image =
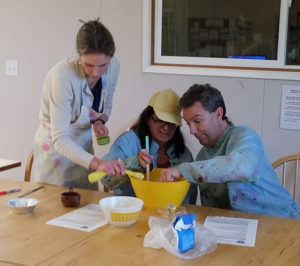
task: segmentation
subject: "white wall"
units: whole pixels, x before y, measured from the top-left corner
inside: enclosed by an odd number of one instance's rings
[[[22,161],[22,167],[3,172],[0,176],[13,177],[19,179],[24,178],[24,169],[27,157],[31,148],[35,132],[38,125],[38,117],[40,98],[40,94],[45,76],[50,67],[63,57],[67,56],[71,56],[75,54],[75,39],[77,31],[82,24],[77,20],[80,18],[84,19],[94,18],[100,15],[100,0],[66,0],[62,1],[58,0],[45,1],[35,0],[18,1],[16,0],[0,0],[0,38],[1,42],[0,59],[0,120],[1,124],[0,151],[0,158],[14,159]],[[19,76],[5,76],[5,60],[10,59],[18,60],[19,66]]]
[[[86,20],[100,16],[115,38],[117,49],[116,54],[119,58],[121,63],[121,72],[115,96],[111,119],[108,124],[112,141],[133,122],[147,103],[152,94],[158,90],[169,87],[174,89],[180,96],[192,83],[210,83],[221,90],[225,99],[228,114],[235,124],[248,124],[258,132],[262,137],[271,161],[286,154],[300,152],[299,144],[300,132],[296,131],[279,129],[281,90],[282,84],[296,84],[300,86],[300,82],[290,81],[237,78],[157,74],[142,73],[142,0],[87,0],[54,0],[50,1],[28,0],[24,1],[8,0],[0,0],[0,30],[1,34],[0,71],[0,119],[1,123],[0,158],[22,160],[22,167],[2,172],[1,176],[22,179],[27,156],[30,151],[35,131],[38,124],[38,117],[40,94],[44,78],[49,68],[61,58],[73,55],[75,51],[75,37],[80,25],[78,18]],[[19,75],[15,77],[5,76],[5,59],[16,59],[19,63]],[[187,141],[194,155],[198,151],[199,145],[188,133],[186,125],[183,126]],[[97,155],[103,155],[109,147],[102,148],[95,146]]]

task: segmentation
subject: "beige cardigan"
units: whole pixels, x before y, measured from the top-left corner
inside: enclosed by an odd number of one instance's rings
[[[91,161],[94,155],[88,152],[70,138],[69,124],[75,123],[80,113],[83,100],[83,94],[85,94],[86,100],[89,106],[92,106],[93,96],[87,84],[83,70],[80,64],[78,64],[78,57],[63,59],[51,69],[46,77],[42,93],[41,106],[39,116],[40,120],[50,123],[51,129],[51,135],[54,147],[59,153],[73,162],[82,166],[88,168]],[[112,103],[114,91],[116,86],[120,70],[119,60],[113,56],[106,74],[106,84],[102,89],[101,102],[99,108],[101,110],[109,117],[111,113]]]

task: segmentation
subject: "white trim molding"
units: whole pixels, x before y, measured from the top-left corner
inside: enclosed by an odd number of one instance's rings
[[[281,0],[278,45],[278,53],[277,60],[252,60],[240,59],[232,60],[224,58],[179,57],[173,56],[161,56],[161,34],[155,34],[159,37],[155,37],[155,47],[152,48],[151,29],[152,24],[151,17],[152,0],[143,0],[143,72],[148,73],[180,74],[187,75],[219,76],[230,77],[260,78],[265,79],[300,80],[300,66],[285,65],[285,55],[287,34],[288,16],[289,8],[291,4],[291,0]],[[161,32],[161,26],[162,0],[155,0],[155,32]],[[154,48],[154,63],[151,62],[151,52]],[[201,63],[198,62],[200,58]],[[260,61],[258,66],[258,61]]]

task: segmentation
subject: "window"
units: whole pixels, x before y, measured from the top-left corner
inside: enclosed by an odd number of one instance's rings
[[[242,0],[144,0],[144,71],[154,72],[232,76],[283,79],[300,79],[300,0]]]
[[[288,28],[287,37],[286,61],[287,66],[288,65],[296,65],[300,66],[300,1],[298,0],[294,0],[289,10]]]

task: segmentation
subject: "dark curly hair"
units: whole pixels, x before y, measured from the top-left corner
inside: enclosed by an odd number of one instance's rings
[[[149,135],[149,142],[151,143],[152,139],[150,131],[150,129],[147,122],[151,117],[154,113],[154,111],[153,107],[149,106],[147,106],[142,112],[139,117],[136,123],[131,127],[137,134],[140,139],[141,145],[143,147],[145,147],[145,137]],[[178,157],[184,152],[185,148],[184,139],[180,129],[180,126],[177,126],[173,137],[168,143],[168,147],[169,146],[174,143],[176,157]]]
[[[190,107],[196,103],[197,102],[201,102],[205,109],[209,112],[215,112],[218,107],[221,107],[223,110],[223,114],[222,119],[228,123],[230,126],[232,123],[228,118],[226,115],[226,109],[224,101],[221,92],[217,89],[213,87],[209,84],[199,85],[201,84],[194,84],[183,94],[179,102],[182,108],[186,108]]]

